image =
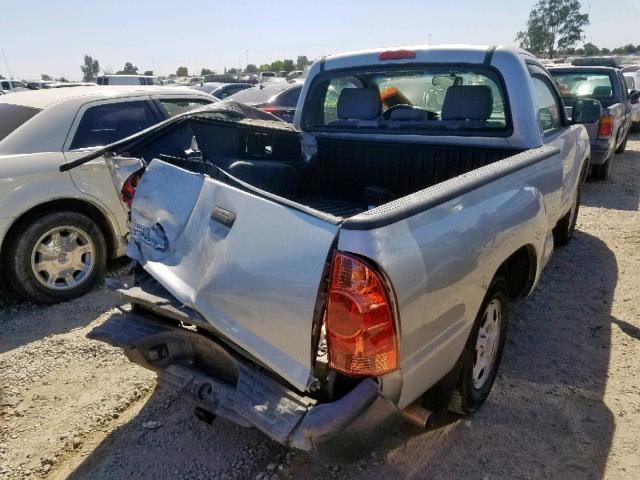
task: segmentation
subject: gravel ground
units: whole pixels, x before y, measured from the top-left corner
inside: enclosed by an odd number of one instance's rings
[[[576,237],[568,247],[556,251],[534,296],[514,306],[505,355],[497,381],[486,405],[478,413],[427,433],[404,425],[369,457],[353,465],[338,468],[322,466],[303,453],[284,448],[252,430],[241,429],[219,418],[210,427],[200,422],[172,396],[155,387],[154,374],[131,364],[116,349],[85,338],[86,333],[116,311],[119,303],[102,288],[68,304],[44,308],[22,303],[0,289],[0,480],[51,478],[155,478],[307,478],[312,479],[355,478],[378,479],[389,478],[591,478],[640,479],[640,304],[640,135],[629,141],[627,154],[617,156],[611,181],[586,184]],[[126,266],[121,261],[112,266],[111,275],[119,275]]]

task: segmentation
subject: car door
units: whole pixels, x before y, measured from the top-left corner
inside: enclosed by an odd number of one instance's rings
[[[529,68],[533,84],[534,103],[542,140],[545,145],[556,147],[560,152],[560,157],[562,161],[562,192],[557,216],[550,215],[551,226],[555,226],[555,222],[568,211],[575,199],[576,186],[580,179],[581,167],[583,158],[577,158],[581,153],[578,149],[581,126],[569,124],[561,97],[551,77],[542,69],[536,66],[530,66]]]
[[[623,73],[620,71],[618,71],[618,81],[620,85],[621,93],[621,101],[623,108],[623,122],[622,126],[623,130],[620,138],[621,143],[628,133],[631,126],[631,106],[629,98],[628,91],[625,79]]]
[[[66,162],[71,162],[86,155],[100,147],[137,133],[165,119],[155,109],[148,95],[90,102],[81,106],[72,124],[63,149]],[[108,166],[101,156],[70,171],[71,177],[76,188],[82,192],[92,196],[108,208],[118,221],[122,229],[125,229],[127,216],[114,186]]]

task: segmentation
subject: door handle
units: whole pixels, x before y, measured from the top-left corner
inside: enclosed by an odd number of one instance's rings
[[[215,221],[229,228],[233,226],[236,218],[236,214],[221,207],[216,206],[211,214],[211,218]]]

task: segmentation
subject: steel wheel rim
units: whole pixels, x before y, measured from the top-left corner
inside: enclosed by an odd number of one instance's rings
[[[48,231],[38,239],[33,249],[31,257],[31,265],[33,274],[40,284],[49,289],[59,291],[67,290],[77,287],[86,281],[94,269],[96,260],[96,252],[94,244],[90,236],[82,229],[72,226],[59,226]]]
[[[502,320],[502,305],[499,299],[494,298],[487,306],[483,315],[477,338],[473,368],[473,385],[475,389],[480,389],[484,387],[490,377],[496,360],[501,332],[500,332]]]

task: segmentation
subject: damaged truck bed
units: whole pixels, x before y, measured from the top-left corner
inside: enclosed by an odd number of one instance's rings
[[[505,343],[510,302],[526,297],[534,288],[555,246],[567,243],[573,234],[589,159],[589,139],[583,126],[566,119],[559,94],[545,69],[528,53],[501,47],[423,47],[404,50],[370,51],[329,57],[313,65],[305,82],[293,127],[249,107],[224,102],[182,115],[82,159],[105,157],[124,204],[130,209],[130,236],[126,253],[134,260],[132,279],[113,288],[133,307],[93,330],[90,337],[121,347],[133,362],[158,372],[159,382],[193,406],[198,417],[210,423],[216,415],[260,430],[278,442],[311,451],[334,463],[353,460],[379,445],[404,417],[425,426],[432,412],[468,414],[480,407],[491,391]],[[585,100],[574,106],[574,118],[591,123],[601,112],[598,102]],[[539,88],[547,88],[558,105],[539,105]]]

